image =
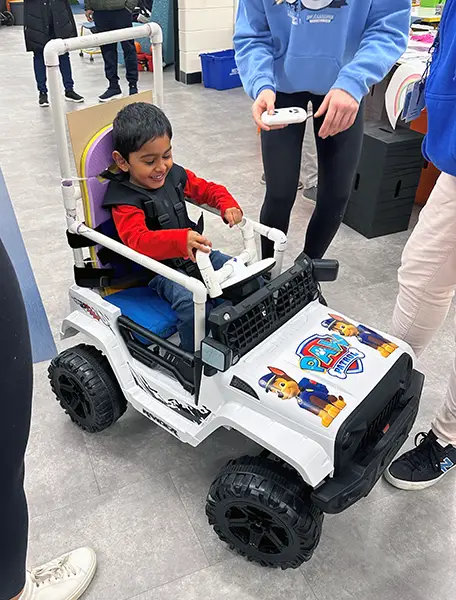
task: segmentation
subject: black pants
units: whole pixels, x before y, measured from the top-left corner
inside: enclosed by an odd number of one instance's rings
[[[47,74],[44,59],[43,50],[34,51],[34,70],[38,91],[41,93],[47,93]],[[69,54],[67,53],[59,56],[60,69],[65,90],[73,90],[74,85]]]
[[[94,11],[94,21],[98,32],[102,32],[127,28],[132,26],[132,17],[130,12],[126,9],[121,10],[103,11]],[[117,43],[101,46],[105,69],[105,74],[111,88],[119,88]],[[136,86],[138,79],[138,72],[137,57],[134,40],[129,40],[121,43],[125,59],[126,73],[126,78],[130,86]]]
[[[363,135],[363,105],[361,105],[356,121],[350,129],[340,134],[323,140],[317,135],[325,117],[314,120],[318,160],[318,190],[315,208],[307,229],[304,250],[312,258],[321,258],[327,250],[341,223],[346,209],[361,151]],[[295,202],[300,173],[302,148],[305,124],[290,125],[282,130],[267,132],[262,131],[262,151],[264,170],[266,181],[266,194],[259,220],[264,224],[288,232],[291,211]],[[308,101],[312,102],[314,113],[319,109],[324,97],[304,92],[292,94],[277,93],[276,108],[297,106],[307,109]],[[262,249],[263,257],[273,256],[273,243],[262,237]]]
[[[24,478],[24,456],[29,434],[32,392],[32,359],[27,320],[24,304],[14,270],[1,241],[0,242],[0,484],[0,600],[8,600],[18,594],[25,584],[25,568],[28,533],[28,513],[23,484]]]

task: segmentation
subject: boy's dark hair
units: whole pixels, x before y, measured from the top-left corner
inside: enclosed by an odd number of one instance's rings
[[[123,158],[128,161],[130,153],[136,152],[146,143],[159,137],[168,136],[171,140],[172,136],[172,128],[170,122],[162,110],[156,106],[149,103],[142,102],[138,102],[126,106],[118,113],[113,122],[113,134],[114,150],[120,153]]]

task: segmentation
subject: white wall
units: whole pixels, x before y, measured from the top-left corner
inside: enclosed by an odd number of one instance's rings
[[[187,74],[201,72],[200,53],[217,51],[232,48],[232,43],[235,9],[238,0],[179,0],[179,33],[180,55],[180,71]]]

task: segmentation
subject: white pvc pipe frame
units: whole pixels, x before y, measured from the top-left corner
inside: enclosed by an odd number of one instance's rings
[[[194,323],[195,351],[199,350],[202,341],[206,335],[206,305],[208,290],[202,282],[177,271],[122,244],[88,227],[78,220],[76,203],[79,196],[73,185],[75,179],[72,174],[70,153],[66,127],[64,103],[60,88],[60,79],[59,56],[68,52],[84,49],[88,41],[81,36],[64,40],[55,38],[47,43],[44,50],[44,59],[47,69],[48,81],[60,168],[62,193],[68,230],[72,233],[81,235],[181,285],[192,293],[194,302]],[[164,101],[163,70],[162,48],[163,38],[161,27],[153,22],[139,26],[91,35],[91,47],[97,47],[107,44],[138,38],[149,37],[151,41],[154,69],[154,102],[163,109]],[[250,258],[250,263],[255,262],[257,256],[254,237],[255,232],[266,237],[274,242],[275,257],[276,263],[272,271],[272,278],[280,274],[288,238],[283,232],[246,219],[239,225],[243,235],[245,249]],[[209,278],[212,296],[221,284],[211,264]],[[81,267],[85,265],[82,249],[73,249],[75,266]],[[201,262],[201,253],[197,252],[197,263]]]

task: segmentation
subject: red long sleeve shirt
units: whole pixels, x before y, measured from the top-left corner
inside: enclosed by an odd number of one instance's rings
[[[173,258],[187,258],[187,243],[188,229],[150,230],[146,225],[145,211],[132,206],[122,205],[113,207],[112,212],[113,219],[119,236],[124,244],[136,251],[157,260],[165,260]],[[197,177],[193,172],[186,170],[187,178],[187,183],[184,190],[184,195],[201,205],[206,204],[219,210],[222,216],[228,208],[240,208],[237,202],[224,186]]]

